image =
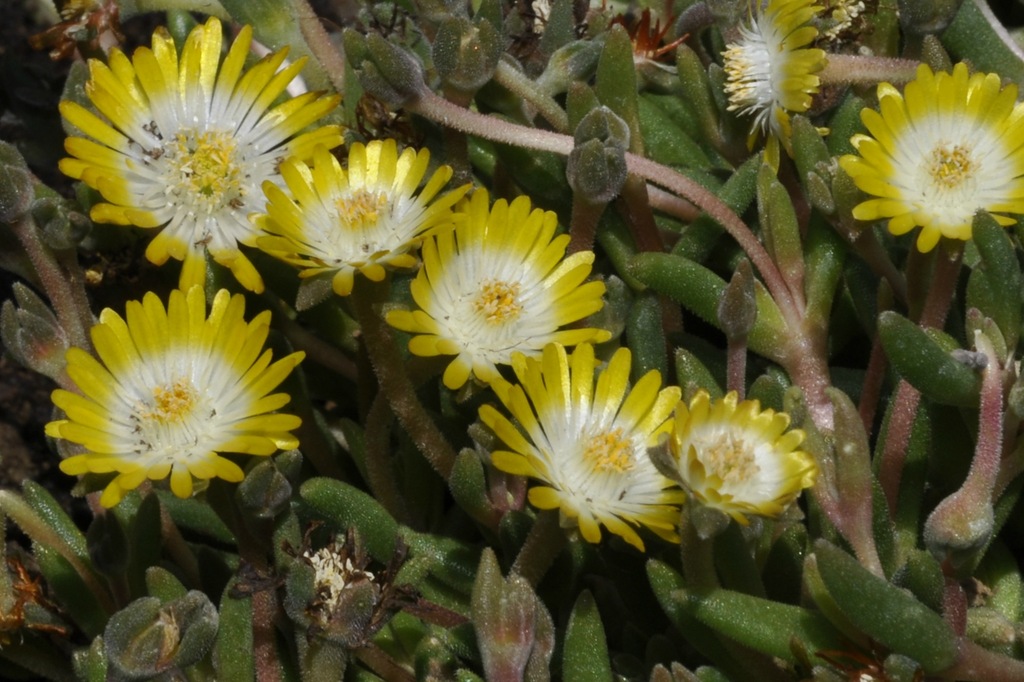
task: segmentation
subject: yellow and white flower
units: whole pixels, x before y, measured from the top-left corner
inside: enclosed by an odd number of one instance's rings
[[[576,527],[587,542],[600,542],[602,526],[642,551],[645,545],[634,527],[644,526],[668,541],[679,541],[676,531],[683,494],[670,480],[658,472],[647,455],[647,448],[671,430],[670,413],[680,397],[679,387],[661,388],[661,376],[655,369],[646,374],[629,390],[630,350],[620,347],[595,380],[595,355],[591,344],[580,344],[569,357],[562,345],[548,344],[539,360],[516,354],[512,360],[519,386],[497,379],[491,386],[519,427],[488,404],[480,408],[480,417],[509,448],[491,453],[493,466],[508,473],[532,477],[544,482],[529,489],[529,502],[540,509],[559,509],[563,526]]]
[[[727,45],[723,58],[726,77],[725,89],[729,103],[727,109],[754,118],[751,141],[760,134],[769,134],[770,145],[781,141],[786,150],[790,151],[791,123],[790,114],[807,112],[820,84],[818,74],[827,63],[824,50],[808,48],[819,33],[810,22],[823,9],[812,0],[770,0],[763,10],[756,10],[750,24],[739,28],[739,41]]]
[[[125,319],[106,308],[90,334],[99,359],[76,347],[67,352],[67,372],[82,394],[60,389],[53,392],[53,403],[68,415],[47,425],[46,434],[81,445],[86,451],[63,460],[59,467],[68,475],[118,473],[105,489],[100,503],[110,508],[146,479],[169,479],[174,494],[185,499],[193,493],[193,479],[221,478],[235,483],[244,477],[240,466],[217,453],[239,453],[262,456],[299,445],[291,432],[301,424],[297,416],[275,412],[291,400],[289,394],[273,392],[305,355],[297,351],[271,364],[271,351],[263,349],[269,330],[270,312],[263,312],[248,323],[244,322],[244,297],[221,290],[215,296],[208,317],[203,289],[195,286],[186,293],[173,290],[166,308],[154,292],[127,304]]]
[[[738,400],[737,393],[731,392],[719,400],[713,401],[706,391],[699,391],[687,405],[683,400],[678,403],[667,445],[671,464],[658,457],[653,458],[663,473],[678,481],[693,499],[706,507],[721,511],[745,526],[748,522],[746,514],[777,517],[795,500],[803,489],[813,485],[819,471],[812,455],[797,449],[804,440],[804,433],[797,429],[788,430],[790,419],[786,413],[761,408],[757,400]]]
[[[179,56],[172,37],[162,27],[153,35],[152,48],[140,47],[130,59],[117,49],[110,52],[109,65],[91,59],[86,92],[99,115],[69,100],[59,106],[66,121],[85,135],[69,137],[64,144],[70,157],[60,161],[61,171],[99,191],[105,201],[92,207],[91,216],[97,222],[161,229],[147,247],[146,257],[159,266],[172,257],[183,262],[180,285],[184,289],[204,282],[207,253],[230,270],[244,287],[258,292],[263,290],[263,280],[238,245],[254,245],[257,234],[247,216],[265,206],[263,182],[281,182],[278,166],[285,157],[309,158],[317,145],[332,147],[343,142],[338,126],[327,126],[299,134],[335,107],[339,97],[310,92],[273,104],[304,66],[305,58],[285,65],[287,49],[268,55],[246,71],[244,67],[252,39],[252,27],[244,26],[222,62],[222,29],[219,20],[212,18],[191,31]]]
[[[552,341],[565,345],[608,340],[608,331],[594,328],[562,328],[601,310],[604,282],[587,281],[595,254],[586,250],[565,257],[569,235],[555,235],[558,220],[554,212],[532,209],[529,198],[521,195],[511,203],[499,199],[490,210],[488,192],[479,188],[464,205],[466,215],[454,231],[437,234],[424,242],[422,250],[423,266],[410,287],[418,310],[388,312],[386,319],[393,327],[415,334],[408,349],[418,356],[456,355],[443,374],[444,385],[454,390],[464,385],[471,373],[485,383],[498,377],[497,365],[509,364],[514,353],[536,356]]]
[[[346,171],[324,147],[315,150],[312,168],[296,158],[283,161],[281,172],[291,196],[269,180],[264,187],[268,199],[267,214],[256,219],[257,226],[273,236],[260,237],[257,241],[259,248],[302,269],[299,277],[309,277],[333,272],[333,289],[340,296],[351,294],[357,270],[372,281],[382,281],[386,268],[410,268],[418,262],[413,250],[433,231],[454,226],[452,206],[469,190],[469,184],[437,197],[452,175],[452,169],[445,165],[435,170],[423,188],[418,189],[428,170],[429,151],[407,148],[399,156],[394,139],[351,145]]]
[[[971,239],[973,215],[980,210],[991,212],[998,223],[1007,227],[1017,220],[1002,213],[1024,214],[1024,105],[1017,103],[1018,87],[1012,83],[1003,88],[999,74],[969,73],[966,65],[960,62],[951,72],[934,74],[926,64],[919,67],[916,79],[906,85],[903,96],[888,82],[878,85],[879,111],[863,109],[861,117],[870,135],[856,135],[851,139],[859,155],[842,156],[840,164],[859,188],[873,197],[854,207],[853,217],[866,221],[888,219],[888,229],[895,235],[903,235],[919,225],[922,229],[917,239],[917,248],[924,253],[933,249],[941,237],[964,240]]]

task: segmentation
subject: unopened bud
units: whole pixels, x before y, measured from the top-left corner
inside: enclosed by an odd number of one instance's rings
[[[39,228],[42,239],[46,245],[55,250],[64,250],[76,248],[79,243],[87,236],[92,226],[91,221],[82,213],[71,210],[66,202],[58,196],[41,196],[32,202],[30,210],[33,219]]]
[[[537,666],[545,667],[553,649],[553,623],[545,607],[524,578],[514,574],[504,579],[493,551],[487,548],[483,553],[472,592],[472,621],[475,627],[486,679],[522,680],[527,669]]]
[[[897,0],[901,27],[909,34],[918,36],[941,33],[955,19],[963,0]]]
[[[29,210],[33,197],[33,187],[32,176],[22,156],[16,147],[6,142],[0,141],[0,223],[12,223],[19,219]]]
[[[255,466],[238,486],[236,493],[240,506],[250,512],[258,519],[273,519],[287,507],[292,495],[292,487],[288,480],[277,468],[274,461],[265,460]]]
[[[575,146],[569,156],[566,171],[567,178],[574,191],[592,203],[601,204],[611,201],[620,191],[628,174],[625,158],[625,153],[629,146],[630,132],[627,123],[607,107],[601,106],[588,113],[580,122],[574,134]]]
[[[66,366],[65,355],[70,345],[67,335],[52,311],[31,289],[20,283],[15,283],[12,287],[15,301],[5,301],[0,312],[0,342],[21,365],[56,380],[61,377]]]
[[[192,590],[180,598],[165,604],[155,597],[144,597],[134,601],[110,618],[103,634],[109,663],[120,676],[127,679],[149,679],[172,669],[190,666],[202,659],[213,644],[218,627],[218,611],[203,592]]]
[[[744,259],[740,261],[736,271],[723,292],[718,304],[717,315],[720,327],[729,339],[739,341],[745,340],[753,327],[757,317],[757,309],[753,274],[749,261]]]
[[[473,93],[489,81],[493,75],[503,51],[503,38],[489,21],[482,19],[475,21],[460,17],[450,17],[441,23],[433,44],[433,61],[438,73],[446,84],[462,92]]]
[[[583,40],[570,43],[556,50],[549,59],[545,70],[536,80],[536,85],[550,96],[555,96],[566,92],[572,83],[589,81],[595,73],[602,50],[602,42],[597,40]]]
[[[979,490],[972,486],[966,485],[941,501],[926,520],[923,536],[927,548],[937,560],[942,561],[948,558],[954,567],[965,566],[974,559],[977,552],[984,547],[991,538],[995,525],[993,508],[987,491]]]
[[[423,68],[418,59],[404,48],[388,41],[379,34],[372,33],[367,36],[348,28],[343,35],[346,56],[354,66],[364,90],[391,107],[399,107],[419,97],[425,90]]]

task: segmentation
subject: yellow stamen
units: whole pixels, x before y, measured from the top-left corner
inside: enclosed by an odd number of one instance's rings
[[[934,181],[944,188],[949,189],[957,187],[975,170],[976,165],[971,156],[971,150],[965,146],[957,144],[950,149],[947,145],[938,146],[932,151],[929,171]]]
[[[584,461],[591,463],[595,470],[601,472],[613,471],[617,473],[624,473],[634,468],[633,449],[631,440],[623,437],[623,432],[621,428],[617,428],[593,437],[589,440],[583,453]]]
[[[213,212],[240,203],[243,192],[240,167],[236,160],[236,142],[232,136],[222,132],[183,130],[177,134],[170,148],[173,154],[172,161],[173,168],[180,180],[180,188],[205,206],[208,211]]]
[[[339,217],[344,226],[352,230],[362,230],[375,227],[379,220],[381,211],[388,205],[388,195],[384,192],[370,192],[363,188],[358,188],[349,197],[338,200],[336,206]]]
[[[165,386],[158,386],[153,389],[153,410],[144,410],[143,414],[145,418],[167,423],[180,421],[192,411],[198,397],[198,393],[189,379],[179,378],[172,384]]]
[[[480,293],[474,304],[476,311],[484,315],[488,323],[497,324],[517,319],[522,312],[522,308],[517,299],[522,285],[518,282],[507,282],[495,280],[489,280],[484,283]]]
[[[742,483],[754,477],[760,470],[753,453],[745,440],[730,433],[723,433],[709,441],[697,446],[701,461],[705,467],[709,476],[717,477],[724,483]]]

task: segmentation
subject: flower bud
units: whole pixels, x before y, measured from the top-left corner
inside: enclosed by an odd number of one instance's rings
[[[33,184],[31,174],[22,156],[16,147],[6,142],[0,141],[0,223],[12,223],[22,217],[29,209],[33,196]]]
[[[927,548],[940,562],[948,558],[954,567],[965,566],[974,559],[977,552],[987,544],[995,528],[994,512],[988,494],[973,494],[979,492],[976,487],[966,485],[939,503],[926,520],[923,536]]]
[[[373,96],[392,107],[397,108],[417,98],[426,88],[423,75],[423,69],[418,59],[404,48],[388,41],[379,34],[373,33],[365,36],[352,29],[347,29],[343,35],[346,56],[353,65],[364,89]]]
[[[553,622],[545,607],[524,578],[514,574],[504,579],[492,549],[484,549],[472,593],[472,621],[475,627],[486,679],[503,680],[522,680],[528,668],[546,667],[554,645]]]
[[[967,609],[967,636],[974,642],[988,649],[1000,652],[1009,656],[1013,656],[1017,635],[1015,624],[994,608],[986,606],[980,606]]]
[[[503,51],[503,38],[489,21],[482,19],[471,22],[468,18],[450,17],[441,23],[433,44],[433,61],[438,73],[446,84],[462,92],[473,93],[491,79]]]
[[[601,106],[588,113],[580,122],[574,134],[575,146],[569,156],[566,171],[567,178],[574,191],[591,203],[600,204],[607,203],[617,196],[627,177],[625,152],[629,145],[630,133],[627,123],[607,107]]]
[[[552,97],[566,92],[572,83],[589,81],[595,73],[602,49],[601,41],[593,40],[571,42],[556,50],[549,59],[545,70],[536,80],[537,86]]]
[[[257,519],[272,519],[287,508],[292,492],[292,487],[288,480],[277,468],[273,461],[265,460],[256,465],[246,476],[237,488],[236,495],[241,507],[254,515]]]
[[[190,666],[202,659],[213,644],[218,627],[218,611],[203,592],[192,590],[182,597],[165,604],[155,597],[144,597],[134,601],[110,618],[104,633],[108,660],[113,669],[122,677],[130,679],[148,679],[165,672]]]
[[[720,327],[726,335],[727,339],[739,341],[745,340],[756,322],[757,312],[753,273],[749,262],[745,259],[740,261],[736,271],[723,292],[718,304],[717,315]]]
[[[963,0],[897,0],[897,5],[899,12],[900,25],[908,34],[920,36],[941,33],[955,18]]]
[[[66,364],[65,355],[70,345],[67,335],[52,311],[31,289],[19,282],[12,286],[15,302],[5,301],[0,309],[0,342],[20,364],[55,380],[61,378]]]
[[[59,250],[73,249],[85,238],[91,229],[92,223],[84,214],[70,210],[67,203],[58,196],[42,196],[33,201],[30,208],[31,215],[39,229],[43,242],[52,249]]]

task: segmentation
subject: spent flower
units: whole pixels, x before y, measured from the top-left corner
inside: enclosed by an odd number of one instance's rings
[[[576,527],[587,542],[600,542],[602,526],[642,551],[645,545],[633,526],[644,526],[668,541],[677,541],[675,529],[683,494],[673,482],[658,472],[646,453],[649,446],[671,429],[670,413],[680,397],[679,387],[661,388],[661,373],[651,369],[630,390],[629,381],[631,358],[629,350],[621,347],[595,379],[596,361],[592,344],[580,344],[570,356],[560,344],[548,344],[539,360],[516,353],[512,363],[520,385],[513,385],[499,378],[491,386],[520,428],[489,404],[480,407],[480,417],[509,448],[492,452],[492,462],[500,471],[539,479],[543,483],[529,489],[529,501],[540,509],[559,509],[563,526]]]
[[[219,452],[264,456],[299,446],[291,432],[301,424],[297,416],[275,412],[291,400],[287,393],[271,393],[305,356],[299,351],[272,363],[272,352],[263,348],[269,332],[270,312],[263,312],[247,323],[244,319],[244,296],[221,290],[215,296],[208,316],[203,288],[194,286],[187,292],[172,290],[167,306],[151,291],[141,301],[129,301],[124,318],[107,307],[90,333],[98,358],[75,346],[67,351],[67,373],[81,394],[57,388],[52,395],[54,404],[65,412],[67,417],[48,423],[46,434],[80,445],[85,450],[62,461],[59,468],[69,475],[118,473],[104,490],[100,503],[110,508],[145,480],[170,478],[170,489],[177,497],[188,498],[193,492],[193,478],[204,480],[218,477],[234,483],[243,480],[242,468]]]
[[[510,202],[498,199],[490,209],[487,191],[479,188],[464,205],[466,217],[453,231],[440,233],[424,241],[422,250],[423,266],[410,286],[418,310],[391,310],[385,319],[394,327],[414,334],[408,349],[417,356],[456,355],[444,373],[443,383],[452,390],[463,386],[471,374],[487,383],[498,377],[497,365],[510,363],[514,352],[537,356],[548,343],[568,345],[609,339],[609,331],[593,328],[562,328],[601,310],[605,283],[588,280],[594,257],[593,251],[581,251],[566,257],[569,234],[556,235],[557,217],[553,212],[532,208],[529,198],[523,195]]]
[[[799,429],[788,429],[791,420],[786,413],[769,409],[761,410],[757,400],[739,400],[736,392],[731,392],[721,399],[713,401],[703,389],[693,397],[688,406],[684,400],[678,403],[669,437],[663,445],[667,445],[667,456],[652,456],[662,473],[681,483],[686,493],[703,506],[721,511],[745,526],[748,522],[746,516],[751,514],[776,518],[794,501],[803,489],[813,485],[817,476],[817,464],[809,454],[799,449],[805,434]]]
[[[117,48],[109,54],[109,64],[90,59],[86,92],[99,115],[72,101],[62,101],[60,108],[65,120],[85,135],[68,137],[64,146],[70,157],[60,161],[61,171],[97,190],[105,200],[92,208],[91,217],[98,222],[161,229],[147,247],[146,258],[159,266],[171,258],[183,261],[180,288],[204,283],[207,251],[215,261],[230,269],[241,284],[251,291],[263,291],[262,278],[238,245],[254,246],[257,236],[248,214],[262,210],[265,204],[263,182],[282,183],[277,165],[287,157],[309,158],[317,145],[332,147],[342,143],[339,127],[331,125],[300,133],[335,107],[339,98],[311,91],[273,105],[306,63],[304,58],[285,64],[287,49],[270,54],[244,70],[252,38],[252,28],[245,25],[221,61],[222,26],[215,17],[190,32],[179,56],[172,37],[161,27],[153,36],[152,47],[139,47],[130,59]]]
[[[438,196],[452,175],[451,167],[444,165],[435,170],[420,190],[420,185],[428,173],[429,151],[407,148],[399,155],[394,139],[350,146],[347,170],[324,147],[315,150],[313,168],[295,158],[283,162],[281,172],[290,194],[268,180],[264,186],[268,201],[267,214],[256,218],[256,224],[270,236],[261,236],[256,242],[261,249],[301,269],[300,278],[332,273],[333,290],[343,297],[351,293],[356,271],[373,281],[381,281],[385,275],[385,267],[410,268],[418,262],[414,250],[425,236],[436,230],[453,226],[454,214],[451,207],[469,190],[467,185]]]
[[[872,197],[853,208],[854,218],[866,221],[888,219],[888,230],[898,236],[921,226],[916,244],[919,251],[930,252],[941,237],[964,240],[971,238],[973,217],[977,211],[988,211],[999,224],[1009,227],[1017,219],[1003,214],[1024,214],[1024,105],[1017,103],[1018,87],[1012,83],[1002,88],[999,74],[969,73],[966,64],[958,63],[951,73],[935,73],[926,65],[919,66],[916,79],[906,85],[903,95],[888,82],[878,85],[879,110],[865,109],[860,114],[869,134],[855,135],[851,141],[859,154],[843,156],[839,162],[858,187]]]

